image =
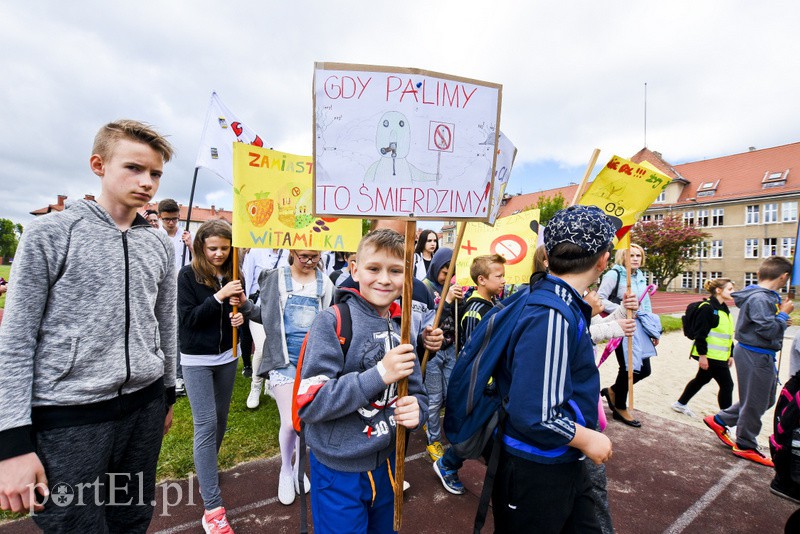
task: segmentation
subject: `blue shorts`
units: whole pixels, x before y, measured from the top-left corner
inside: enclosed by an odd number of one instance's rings
[[[315,534],[376,534],[393,533],[394,505],[393,479],[394,475],[394,456],[391,457],[391,469],[388,461],[372,471],[351,473],[331,469],[317,460],[312,451],[308,451],[311,475],[311,506]]]

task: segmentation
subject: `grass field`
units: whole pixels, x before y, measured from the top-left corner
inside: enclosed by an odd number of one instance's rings
[[[10,274],[10,270],[11,266],[9,265],[0,265],[0,277],[4,278],[7,281],[9,281]],[[0,309],[4,309],[5,299],[5,293],[0,298]]]

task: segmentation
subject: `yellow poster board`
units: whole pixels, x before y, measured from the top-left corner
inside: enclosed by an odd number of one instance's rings
[[[464,286],[475,286],[470,276],[470,268],[474,259],[480,255],[499,254],[506,259],[505,268],[506,283],[515,285],[528,283],[533,270],[533,257],[538,241],[540,209],[529,209],[509,216],[497,219],[493,227],[481,222],[467,222],[456,264],[457,283]]]
[[[578,203],[587,206],[594,205],[605,211],[608,216],[612,218],[617,228],[615,243],[615,248],[628,248],[630,229],[634,225],[670,182],[670,178],[660,172],[648,162],[638,164],[614,155],[607,165],[602,169]]]
[[[356,250],[361,237],[361,219],[340,219],[333,217],[317,217],[313,216],[312,187],[313,157],[309,156],[299,156],[239,143],[233,143],[233,167],[234,189],[233,216],[233,246],[247,248],[276,248],[302,250],[320,250],[351,251]]]

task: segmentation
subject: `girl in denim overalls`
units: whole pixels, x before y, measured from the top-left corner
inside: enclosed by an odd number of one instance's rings
[[[292,460],[297,448],[297,435],[292,426],[292,394],[297,362],[303,340],[319,311],[330,305],[334,287],[328,276],[323,273],[319,266],[321,256],[319,251],[309,250],[292,250],[289,259],[290,266],[262,272],[259,278],[260,297],[258,306],[244,300],[241,311],[249,318],[263,325],[266,336],[261,364],[255,373],[261,376],[268,375],[271,390],[279,409],[281,424],[279,439],[282,461],[278,492],[279,501],[286,505],[292,504],[299,489],[296,478],[293,474]],[[306,478],[305,483],[306,492],[310,486]]]

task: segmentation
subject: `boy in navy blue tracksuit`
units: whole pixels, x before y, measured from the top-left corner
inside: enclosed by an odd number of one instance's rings
[[[506,402],[506,418],[502,453],[492,497],[496,532],[600,532],[584,466],[585,456],[599,465],[611,458],[611,442],[606,436],[596,431],[599,380],[590,333],[591,308],[582,298],[582,294],[606,268],[615,228],[602,211],[596,207],[574,206],[557,212],[543,233],[551,274],[532,280],[532,291],[554,292],[568,306],[569,314],[544,305],[529,304],[520,317],[510,342],[508,360],[497,372],[498,386]]]

